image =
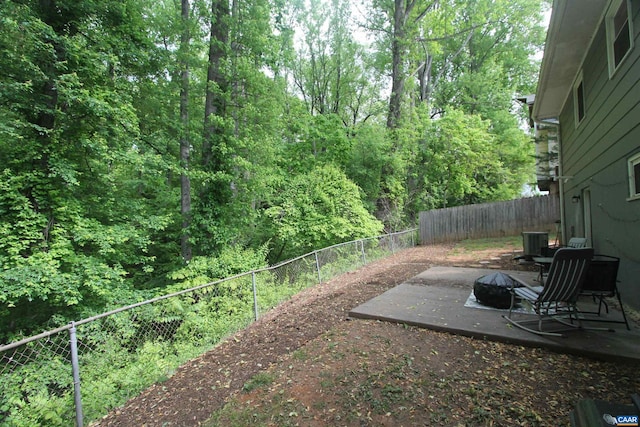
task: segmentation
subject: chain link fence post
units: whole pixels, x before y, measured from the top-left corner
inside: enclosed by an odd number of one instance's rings
[[[361,249],[361,253],[362,257],[363,266],[367,264],[365,249],[365,242],[364,240],[360,240]]]
[[[257,295],[256,282],[256,275],[255,271],[252,271],[252,287],[253,291],[254,309],[254,320],[257,321],[258,319],[259,314],[258,305]]]
[[[317,271],[318,279],[318,283],[322,283],[321,273],[320,268],[320,264],[319,260],[318,253],[317,251],[314,251],[315,258]]]
[[[77,427],[83,427],[83,414],[81,396],[80,379],[78,355],[77,340],[75,323],[71,321],[71,328],[69,329],[71,357],[74,388],[74,398],[76,417],[76,423]]]

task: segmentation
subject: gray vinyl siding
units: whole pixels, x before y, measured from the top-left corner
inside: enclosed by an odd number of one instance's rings
[[[596,252],[620,257],[619,287],[625,302],[640,310],[640,200],[629,201],[628,160],[634,153],[640,152],[640,2],[633,1],[634,48],[614,75],[609,79],[604,21],[596,33],[582,67],[585,105],[585,116],[582,122],[575,127],[573,93],[568,95],[560,117],[563,171],[563,175],[573,177],[564,184],[565,216],[567,239],[573,236],[584,236],[583,205],[585,188],[591,194],[592,244]],[[572,203],[571,197],[581,195],[581,203]]]

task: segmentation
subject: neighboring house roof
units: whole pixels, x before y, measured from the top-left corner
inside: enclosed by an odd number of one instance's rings
[[[582,64],[583,59],[603,15],[608,0],[554,0],[551,18],[547,35],[533,112],[534,120],[544,120],[558,117],[572,87],[575,78]]]

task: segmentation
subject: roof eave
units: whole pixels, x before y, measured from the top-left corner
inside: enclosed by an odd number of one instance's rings
[[[554,0],[551,18],[547,35],[533,112],[533,116],[536,121],[540,121],[558,117],[569,94],[594,35],[600,23],[608,0]]]

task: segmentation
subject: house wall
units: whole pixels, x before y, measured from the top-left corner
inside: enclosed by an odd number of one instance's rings
[[[621,257],[618,286],[625,303],[640,310],[640,200],[629,201],[628,159],[640,151],[640,2],[632,1],[634,46],[629,56],[610,79],[608,70],[605,26],[603,21],[595,36],[582,67],[585,101],[585,118],[576,128],[573,94],[569,94],[560,116],[561,154],[563,166],[562,176],[571,176],[564,185],[565,230],[568,238],[575,236],[584,237],[591,235],[591,243],[596,253]],[[587,229],[590,215],[592,228]],[[574,196],[580,196],[579,201],[574,200]]]

